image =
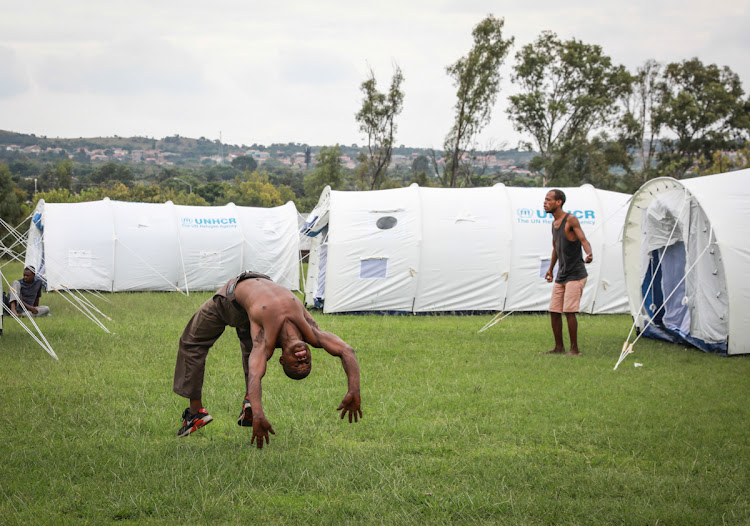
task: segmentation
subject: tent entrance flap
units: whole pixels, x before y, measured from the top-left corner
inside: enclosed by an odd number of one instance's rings
[[[707,352],[727,353],[727,341],[711,343],[692,335],[691,320],[690,298],[687,292],[687,282],[685,272],[687,259],[685,243],[679,242],[666,247],[652,251],[647,270],[641,287],[645,298],[644,306],[646,317],[653,322],[645,328],[643,335],[647,337],[677,343],[689,344]]]

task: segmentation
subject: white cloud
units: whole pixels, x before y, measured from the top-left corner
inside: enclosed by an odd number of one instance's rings
[[[87,56],[82,54],[57,54],[46,57],[36,72],[36,79],[41,87],[54,91],[100,94],[116,96],[130,96],[160,92],[174,94],[201,92],[206,85],[201,66],[187,53],[162,39],[148,40],[135,40],[116,42],[99,47]]]
[[[308,48],[296,49],[287,47],[281,50],[278,55],[279,81],[286,83],[319,86],[328,86],[338,84],[342,82],[357,82],[357,71],[353,64],[346,58],[330,52],[325,49],[316,49]]]

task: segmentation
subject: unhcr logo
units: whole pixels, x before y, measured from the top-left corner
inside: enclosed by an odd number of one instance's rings
[[[553,216],[549,213],[542,209],[536,209],[520,208],[516,210],[517,219],[517,223],[530,224],[550,224],[553,220]],[[571,210],[570,214],[578,218],[581,224],[587,224],[592,225],[596,223],[595,210]]]
[[[532,210],[531,210],[527,208],[520,208],[522,209],[517,209],[517,213],[518,217],[523,219],[527,219],[531,218],[533,214]]]
[[[236,218],[220,218],[182,217],[181,222],[183,228],[209,228],[213,229],[218,228],[234,228],[237,226],[237,222]]]

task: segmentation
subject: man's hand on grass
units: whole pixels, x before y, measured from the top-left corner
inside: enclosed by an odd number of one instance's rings
[[[264,438],[267,445],[269,442],[269,437],[268,433],[275,434],[275,432],[266,417],[262,415],[260,416],[255,415],[253,419],[253,435],[251,440],[251,444],[256,443],[258,449],[262,449]]]
[[[359,418],[362,418],[362,412],[360,406],[361,402],[359,393],[348,392],[337,409],[342,411],[341,418],[343,419],[348,412],[349,418],[349,422],[351,423],[353,418],[354,422],[357,422]]]

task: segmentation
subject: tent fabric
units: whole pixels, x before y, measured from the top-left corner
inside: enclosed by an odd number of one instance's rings
[[[624,233],[623,263],[630,311],[638,328],[646,335],[689,343],[707,351],[717,351],[731,355],[750,353],[750,287],[743,278],[750,265],[750,245],[742,231],[750,215],[750,169],[683,180],[658,178],[645,183],[634,196],[628,211]],[[656,272],[652,292],[643,297]]]
[[[30,228],[25,264],[33,264],[48,282],[48,289],[65,288],[110,291],[170,291],[215,290],[232,277],[244,270],[252,270],[269,275],[273,280],[292,290],[299,288],[298,239],[297,211],[293,203],[269,209],[234,206],[208,207],[174,205],[171,201],[163,204],[121,202],[106,199],[92,202],[52,204],[40,201],[33,215],[40,215]]]
[[[542,209],[547,188],[514,188],[499,184],[489,188],[449,189],[411,187],[367,192],[343,192],[324,189],[318,204],[308,218],[304,230],[313,237],[309,261],[306,302],[310,306],[323,304],[324,312],[393,311],[415,313],[463,311],[547,311],[553,286],[544,280],[552,249],[551,227],[552,217]],[[592,313],[628,312],[622,268],[621,234],[629,195],[598,190],[588,184],[577,188],[564,188],[567,198],[564,208],[578,217],[593,249],[595,262],[587,266],[589,278],[582,301],[582,311]]]

